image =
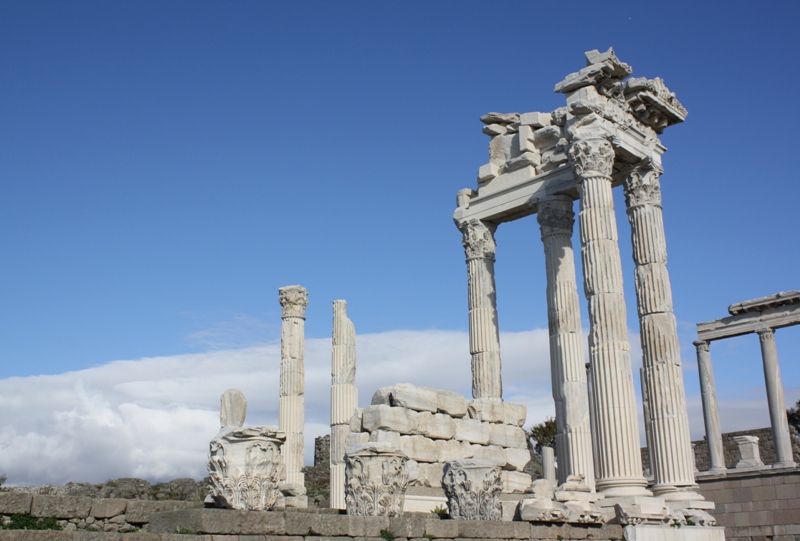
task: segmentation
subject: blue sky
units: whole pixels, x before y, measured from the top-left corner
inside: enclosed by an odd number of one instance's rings
[[[0,381],[12,392],[36,381],[35,376],[101,369],[112,361],[152,358],[189,360],[188,354],[224,356],[274,344],[281,334],[277,287],[300,283],[311,292],[306,327],[308,339],[330,339],[331,300],[345,298],[358,333],[378,337],[406,330],[409,341],[466,332],[466,273],[460,235],[451,220],[457,190],[475,186],[478,167],[487,161],[487,139],[477,118],[488,111],[549,111],[564,104],[552,86],[584,65],[583,51],[612,46],[637,76],[662,77],[690,112],[686,123],[667,129],[662,185],[669,263],[690,401],[697,395],[694,323],[724,316],[729,303],[799,288],[797,149],[800,3],[792,2],[661,3],[629,2],[39,2],[1,1],[0,10],[0,232]],[[497,289],[504,349],[515,338],[546,327],[544,256],[534,217],[498,229]],[[758,339],[752,335],[711,346],[721,400],[759,407],[759,427],[767,423]],[[788,402],[800,399],[800,328],[776,332]],[[629,234],[621,193],[616,193],[632,342],[637,328]],[[516,360],[541,368],[541,347],[521,345]],[[210,387],[196,407],[213,411],[224,388]],[[453,355],[451,370],[470,371],[467,345]],[[737,428],[734,413],[723,414],[723,429]],[[323,374],[329,360],[320,352],[317,367]],[[538,389],[540,374],[530,374],[530,389]],[[359,371],[372,361],[361,356]],[[363,388],[362,402],[375,390]]]

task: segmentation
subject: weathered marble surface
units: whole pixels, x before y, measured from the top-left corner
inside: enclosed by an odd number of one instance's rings
[[[304,486],[304,476],[301,470],[304,464],[304,439],[303,435],[304,425],[304,334],[305,312],[308,301],[308,292],[301,285],[283,287],[279,289],[279,301],[282,311],[281,354],[279,407],[279,429],[286,434],[286,441],[283,450],[283,458],[288,482]]]
[[[530,485],[532,477],[522,471],[530,459],[526,436],[521,426],[525,424],[526,408],[522,405],[482,398],[468,401],[457,393],[405,384],[398,384],[375,391],[371,405],[362,411],[360,425],[350,427],[355,431],[350,433],[347,440],[348,444],[371,442],[387,442],[399,446],[409,457],[409,485],[437,488],[441,487],[442,471],[445,462],[470,458],[489,461],[503,470],[501,477],[504,493],[523,493]]]
[[[572,233],[574,224],[573,199],[568,196],[551,196],[540,201],[538,216],[545,253],[552,390],[556,408],[557,444],[559,451],[559,478],[563,483],[570,474],[583,475],[590,487],[594,489],[594,472],[586,372],[583,356],[583,338],[572,241]]]
[[[403,513],[405,493],[408,486],[407,458],[398,447],[390,443],[369,442],[348,447],[345,455],[346,469],[345,489],[347,514],[365,516],[397,516]]]
[[[210,443],[209,457],[207,465],[209,474],[211,495],[218,506],[242,510],[268,510],[273,508],[282,497],[281,486],[283,467],[281,449],[285,441],[285,435],[273,426],[245,427],[246,400],[243,394],[235,389],[230,389],[221,396],[221,430]]]
[[[491,462],[473,459],[466,459],[447,462],[444,466],[444,475],[442,483],[448,502],[449,513],[452,519],[499,521],[502,517],[502,510],[498,496],[502,491],[503,486],[500,468]]]
[[[346,313],[346,300],[334,300],[333,305],[332,355],[331,419],[330,462],[331,473],[330,485],[330,508],[346,509],[345,492],[345,464],[344,459],[347,437],[350,432],[350,420],[358,406],[358,391],[355,385],[356,363],[356,336],[354,326]]]

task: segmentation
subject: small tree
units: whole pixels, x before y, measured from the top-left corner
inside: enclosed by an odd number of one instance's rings
[[[796,404],[793,408],[789,408],[787,411],[788,423],[796,429],[799,434],[800,432],[800,400],[798,400]]]
[[[549,416],[544,422],[534,425],[526,432],[532,449],[537,455],[541,456],[543,446],[551,447],[556,451],[556,437],[557,431],[555,419]]]

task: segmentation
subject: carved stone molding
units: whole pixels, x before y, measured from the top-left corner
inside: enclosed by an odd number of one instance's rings
[[[659,168],[654,167],[651,165],[641,165],[631,169],[625,177],[623,185],[627,208],[643,205],[661,205],[661,195],[659,178],[662,172]]]
[[[280,481],[283,468],[281,457],[281,450],[286,436],[273,427],[258,427],[242,426],[245,417],[246,403],[244,395],[238,390],[230,389],[221,397],[221,431],[210,443],[209,456],[207,464],[210,482],[210,494],[217,504],[222,507],[240,510],[268,510],[273,508],[281,496]]]
[[[347,514],[361,516],[402,516],[408,480],[407,457],[393,444],[376,442],[355,445],[348,448],[345,457],[345,495]]]
[[[697,351],[703,351],[708,352],[710,351],[710,347],[709,342],[701,340],[699,340],[692,343],[696,347]]]
[[[542,237],[548,236],[554,234],[564,234],[571,236],[573,231],[575,214],[572,208],[572,202],[571,198],[566,197],[562,198],[545,199],[539,202],[538,207],[537,220],[541,227]]]
[[[462,241],[467,259],[486,258],[494,260],[495,257],[496,245],[493,234],[495,228],[490,226],[480,221],[474,220],[462,225],[460,228],[462,232]]]
[[[486,461],[470,459],[449,462],[445,464],[442,486],[448,501],[449,513],[452,519],[497,521],[501,519],[501,505],[498,497],[503,486],[500,468],[493,463]]]
[[[576,141],[572,144],[569,151],[570,156],[573,162],[575,172],[578,177],[583,178],[593,176],[601,176],[610,177],[612,173],[615,156],[613,148],[607,140],[603,139],[588,139]]]
[[[288,286],[279,288],[279,299],[282,309],[282,317],[297,317],[304,318],[306,307],[308,303],[308,291],[300,285],[296,286]]]

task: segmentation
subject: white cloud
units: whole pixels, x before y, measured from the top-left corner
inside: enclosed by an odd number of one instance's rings
[[[274,343],[254,347],[168,357],[145,358],[135,361],[116,361],[100,366],[64,374],[0,380],[0,471],[14,484],[60,484],[70,481],[102,482],[112,478],[131,476],[157,481],[180,477],[204,478],[207,445],[218,429],[219,396],[230,386],[243,390],[248,400],[248,425],[277,425],[280,344]],[[470,359],[466,332],[433,331],[395,331],[358,336],[357,384],[360,391],[359,404],[367,406],[375,389],[403,381],[471,395]],[[529,426],[555,414],[551,395],[547,330],[502,333],[504,399],[527,405]],[[306,340],[306,463],[313,461],[313,438],[329,432],[330,339]],[[765,405],[754,407],[760,400],[749,396],[744,400],[720,400],[723,430],[769,426]],[[698,397],[688,397],[693,439],[702,437],[702,416]],[[631,332],[632,358],[638,367],[638,336]],[[798,393],[787,390],[787,401]],[[735,425],[725,421],[735,419]]]

